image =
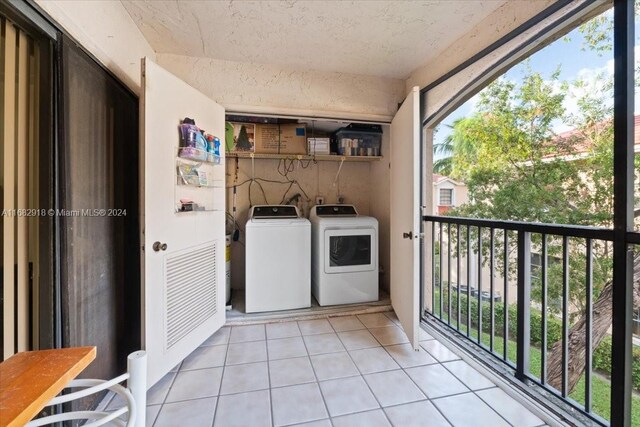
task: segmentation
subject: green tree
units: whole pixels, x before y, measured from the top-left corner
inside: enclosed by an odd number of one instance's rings
[[[467,182],[471,202],[449,213],[453,215],[549,223],[559,223],[611,227],[613,200],[613,131],[612,78],[603,74],[596,79],[601,84],[579,80],[569,83],[560,81],[558,71],[546,80],[526,67],[520,84],[499,78],[480,93],[480,102],[472,114],[454,123],[451,137],[441,152],[447,155],[441,162],[452,177]],[[573,389],[583,372],[585,355],[585,240],[572,239],[569,249],[570,291],[571,305],[577,308],[569,334],[569,391]],[[593,281],[594,287],[592,346],[596,348],[611,326],[611,243],[593,241]],[[582,24],[578,29],[582,39],[582,48],[602,55],[612,50],[612,9]],[[562,342],[556,342],[548,356],[548,383],[560,390],[562,371]],[[562,296],[562,262],[550,262],[548,273],[550,300],[559,300]],[[640,309],[640,253],[634,257],[634,309]],[[549,239],[549,254],[552,259],[561,256],[561,240]],[[553,133],[554,124],[559,122],[570,124],[575,131],[560,136]],[[575,98],[577,112],[570,114],[562,107],[570,94]],[[532,284],[532,298],[540,300],[540,282]],[[640,174],[640,157],[636,156],[636,179]],[[454,141],[462,141],[473,146],[462,149]],[[635,0],[636,14],[640,9],[640,1]],[[540,236],[532,243],[539,248]]]
[[[479,94],[479,102],[472,114],[454,123],[449,144],[450,176],[467,184],[470,202],[452,211],[451,215],[534,222],[603,226],[611,226],[613,173],[612,154],[612,109],[610,100],[611,84],[603,84],[596,90],[583,81],[568,83],[559,80],[559,69],[546,79],[526,66],[519,83],[501,78],[493,82]],[[571,239],[569,249],[571,306],[577,308],[572,352],[570,389],[578,382],[584,365],[584,320],[580,316],[585,306],[585,240]],[[593,242],[594,257],[593,274],[595,302],[599,315],[594,315],[594,348],[605,335],[611,320],[610,301],[610,245],[604,242]],[[562,296],[562,262],[549,263],[548,278],[548,296],[550,301],[558,301]],[[561,376],[556,358],[561,352],[559,344],[551,350],[548,380],[550,384],[559,388]],[[556,259],[562,257],[562,239],[549,238],[549,257]],[[569,115],[564,109],[565,99],[573,93],[583,93],[576,98],[577,112]],[[557,136],[553,129],[558,122],[569,123],[576,130]],[[541,283],[533,282],[532,297],[541,301]],[[540,247],[540,236],[533,236],[534,250]]]
[[[468,124],[472,120],[469,118],[461,118],[454,121],[452,125],[446,125],[450,130],[450,132],[443,141],[434,145],[434,156],[439,158],[433,162],[433,172],[448,176],[459,174],[459,171],[453,171],[454,165],[460,167],[461,162],[465,159],[470,159],[475,157],[475,146],[472,141],[467,140],[465,130]],[[455,156],[457,161],[453,161]]]

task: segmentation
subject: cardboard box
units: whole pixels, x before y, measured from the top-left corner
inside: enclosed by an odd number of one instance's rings
[[[308,155],[319,154],[330,154],[330,138],[308,138]]]
[[[233,152],[255,152],[255,145],[256,125],[252,123],[245,123],[227,122],[226,131],[227,149]],[[232,142],[228,140],[232,137]]]
[[[225,125],[225,150],[226,152],[230,152],[234,150],[235,140],[234,142],[235,129],[234,124],[231,122],[226,122]]]
[[[255,136],[255,152],[269,154],[306,154],[307,150],[306,139],[306,128],[304,124],[257,124]]]

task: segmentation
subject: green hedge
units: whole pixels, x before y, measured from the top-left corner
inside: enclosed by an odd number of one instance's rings
[[[609,375],[611,374],[612,341],[610,336],[606,336],[595,350],[593,354],[593,368],[602,371]],[[633,386],[636,390],[640,390],[640,347],[634,346],[632,355],[632,380]]]
[[[593,353],[593,368],[611,376],[611,337],[606,336]],[[540,310],[530,308],[531,324],[530,336],[532,344],[538,347],[542,346],[542,314]],[[547,315],[547,349],[551,349],[554,343],[562,339],[562,321],[553,315]],[[494,302],[494,329],[496,335],[502,336],[504,328],[504,304],[500,302]],[[632,376],[634,389],[640,390],[640,347],[634,346],[633,353],[633,372]],[[517,306],[513,304],[508,307],[509,336],[513,339],[517,334]],[[482,330],[486,333],[490,333],[490,305],[489,301],[482,301]],[[477,297],[471,297],[470,305],[471,309],[471,328],[477,328],[478,322],[478,301]],[[461,324],[466,325],[467,311],[467,295],[461,292],[460,297],[461,312],[460,317]],[[451,311],[452,324],[457,320],[457,292],[452,288]],[[446,319],[448,307],[448,290],[446,282],[443,287],[443,310],[442,317]],[[439,314],[439,292],[436,288],[436,308],[435,313]]]
[[[552,315],[547,315],[547,348],[550,349],[554,343],[561,339],[562,329],[562,325],[561,321]],[[542,341],[542,313],[538,310],[531,308],[531,343],[541,347]],[[497,335],[502,335],[504,328],[504,304],[500,302],[494,302],[494,328]],[[508,307],[509,313],[509,335],[515,337],[517,333],[517,305],[512,305]],[[482,328],[484,332],[490,332],[490,303],[487,301],[482,301]],[[476,297],[471,297],[471,323],[473,327],[477,327],[478,323],[478,301]],[[461,292],[460,296],[461,310],[461,322],[465,324],[467,315],[467,295]],[[452,289],[452,318],[457,319],[457,293]],[[445,283],[443,290],[443,316],[446,316],[448,302],[447,295],[448,290]]]

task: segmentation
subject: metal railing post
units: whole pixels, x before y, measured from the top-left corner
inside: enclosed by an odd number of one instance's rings
[[[456,228],[456,266],[459,278],[464,279],[461,269],[464,253],[467,259],[467,285],[466,292],[457,287],[457,327],[433,315],[434,320],[440,320],[443,326],[460,333],[454,336],[463,346],[465,342],[478,344],[476,337],[469,336],[471,328],[464,331],[464,324],[470,322],[470,274],[471,228],[478,228],[478,253],[486,244],[481,235],[483,229],[489,229],[488,263],[490,270],[489,287],[492,300],[488,308],[491,312],[489,328],[494,339],[489,348],[480,343],[489,355],[515,371],[515,377],[526,384],[541,386],[563,402],[599,425],[608,425],[594,408],[592,379],[593,345],[594,266],[597,261],[593,242],[601,241],[618,249],[623,246],[625,251],[613,253],[613,281],[619,288],[618,293],[624,295],[632,289],[627,281],[628,288],[620,287],[616,280],[631,280],[632,270],[625,275],[626,269],[633,266],[633,259],[629,259],[626,267],[622,261],[633,254],[629,252],[630,245],[640,245],[640,233],[630,232],[623,233],[622,245],[615,239],[620,233],[612,229],[571,225],[534,223],[468,218],[424,216],[425,220],[446,224]],[[587,353],[585,357],[584,404],[573,399],[568,389],[570,352],[569,347],[571,273],[579,278],[583,267],[576,263],[569,263],[571,248],[577,248],[576,254],[586,255],[584,266],[584,279],[587,309],[585,339]],[[630,397],[630,376],[626,379],[620,375],[630,369],[630,356],[626,353],[630,330],[616,323],[629,318],[631,313],[625,310],[632,300],[617,300],[614,288],[613,338],[614,348],[612,358],[613,364],[612,393],[621,400],[612,399],[611,408],[626,408]],[[553,325],[556,334],[557,321],[561,323],[559,348],[562,358],[553,364],[553,386],[548,383],[548,352],[550,320],[554,320]],[[541,348],[539,379],[536,373],[538,366],[531,367],[531,336]],[[509,306],[513,273],[517,276],[517,311],[510,316]],[[628,427],[629,415],[611,412],[611,427]],[[502,288],[504,305],[501,315],[495,316],[497,311],[493,294],[496,288]],[[531,314],[537,315],[538,307],[531,304],[539,289],[541,299],[540,322],[536,322],[531,330]],[[495,268],[501,259],[505,268],[501,287],[495,283]],[[460,321],[462,308],[460,297],[467,295],[467,319]],[[531,269],[537,254],[541,259],[539,280]],[[482,279],[478,276],[478,303],[482,302]],[[479,252],[477,261],[479,269],[483,264],[483,254]],[[561,316],[552,317],[551,309],[560,310]],[[460,243],[467,229],[466,238],[466,248]],[[498,345],[494,338],[502,333],[502,341]],[[471,345],[468,351],[477,352],[479,346]],[[515,345],[516,357],[508,356]],[[561,376],[561,385],[557,385],[558,369]],[[549,277],[550,265],[554,267],[553,277]],[[582,248],[581,239],[585,242],[584,253],[579,252]],[[495,317],[503,317],[501,326]],[[482,308],[476,314],[482,319]],[[483,330],[479,320],[478,333]],[[616,354],[616,346],[620,349],[622,354]],[[540,241],[532,238],[540,234]],[[560,301],[555,295],[560,290]],[[504,235],[497,237],[496,230]]]
[[[628,242],[628,234],[634,230],[634,97],[635,75],[634,55],[635,47],[635,2],[627,0],[614,0],[614,27],[613,31],[614,49],[614,144],[613,160],[614,180],[613,191],[614,195],[613,224],[614,235],[613,248],[612,329],[611,392],[611,427],[627,427],[631,425],[632,400],[632,323],[633,301],[633,254]]]
[[[517,354],[516,361],[516,377],[522,381],[526,379],[529,372],[530,364],[530,305],[531,283],[531,232],[518,231],[517,288],[517,325],[516,350]]]

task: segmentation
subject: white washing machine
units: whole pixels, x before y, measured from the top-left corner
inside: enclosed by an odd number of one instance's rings
[[[311,208],[310,217],[312,228],[312,292],[320,306],[378,301],[378,221],[372,217],[359,215],[353,205],[318,205]]]
[[[275,205],[251,207],[246,227],[246,279],[245,300],[247,313],[282,310],[310,307],[311,299],[310,268],[311,254],[311,228],[309,220],[301,217],[295,206]]]

